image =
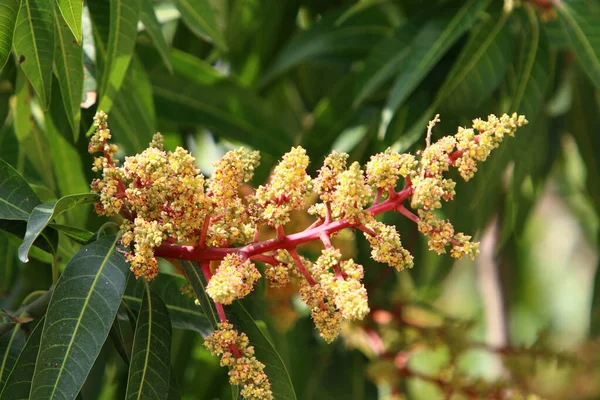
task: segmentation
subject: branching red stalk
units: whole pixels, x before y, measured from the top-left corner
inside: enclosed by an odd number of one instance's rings
[[[316,282],[309,272],[306,270],[300,257],[295,249],[289,249],[288,251],[293,258],[295,262],[297,267],[311,286],[315,286]]]
[[[249,258],[255,255],[279,249],[293,249],[301,244],[315,240],[318,240],[323,233],[330,235],[339,231],[353,226],[353,224],[345,220],[323,222],[322,224],[307,228],[306,230],[279,238],[270,239],[262,242],[254,243],[242,247],[236,248],[227,247],[221,248],[214,248],[210,247],[201,249],[196,246],[184,245],[178,245],[165,242],[155,249],[155,256],[167,258],[176,258],[194,261],[199,261],[222,260],[226,255],[234,252],[238,252]],[[412,195],[413,190],[411,185],[407,185],[404,189],[397,193],[393,198],[389,198],[381,203],[373,205],[366,210],[374,216],[394,210]]]

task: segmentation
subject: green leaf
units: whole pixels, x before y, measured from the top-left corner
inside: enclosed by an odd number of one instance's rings
[[[183,20],[190,30],[200,37],[212,40],[216,46],[222,51],[227,52],[227,45],[224,37],[216,21],[215,11],[212,6],[210,0],[177,0],[177,7],[180,11]]]
[[[499,15],[493,14],[486,20],[481,22],[472,32],[467,42],[438,92],[434,101],[398,140],[394,146],[402,152],[411,146],[425,134],[427,123],[442,107],[442,120],[445,115],[460,115],[466,110],[472,110],[481,104],[499,86],[514,58],[514,42],[506,23],[509,15],[503,14]]]
[[[318,60],[331,55],[342,54],[346,56],[354,54],[361,55],[370,50],[389,33],[389,28],[382,25],[364,23],[348,22],[340,26],[335,23],[340,14],[336,12],[325,17],[307,31],[299,34],[288,42],[265,73],[259,85],[264,86],[269,83],[275,78],[298,64],[309,61]]]
[[[86,244],[92,237],[93,233],[85,229],[78,228],[73,226],[58,224],[50,223],[49,226],[60,232],[64,234],[71,239],[77,242],[82,244]]]
[[[167,307],[157,295],[151,292],[148,284],[146,282],[141,308],[138,314],[130,365],[126,395],[126,399],[168,399],[171,367],[170,362],[171,332],[171,326]]]
[[[81,205],[93,203],[100,197],[96,194],[87,193],[81,194],[70,195],[63,197],[56,202],[39,205],[33,209],[28,219],[27,228],[23,242],[19,249],[19,259],[23,262],[28,262],[28,254],[33,243],[49,223],[49,222],[68,210]]]
[[[57,283],[48,308],[31,390],[31,398],[39,399],[74,398],[80,390],[108,334],[123,295],[129,270],[128,265],[123,255],[116,250],[118,238],[113,236],[106,236],[84,247],[71,259]]]
[[[61,18],[56,7],[54,10],[56,51],[54,62],[54,68],[59,84],[64,106],[73,134],[74,140],[77,141],[79,133],[80,112],[80,108],[83,86],[83,49],[81,43],[81,13],[82,1],[72,1],[79,5],[79,35],[77,40],[73,37],[71,23],[68,28]],[[59,7],[62,2],[64,7],[73,0],[59,0]],[[66,11],[62,11],[64,16]]]
[[[140,5],[140,0],[110,0],[110,13],[109,34],[102,80],[101,91],[101,99],[97,108],[108,113],[114,104],[115,98],[124,81],[134,50],[135,42],[137,35],[137,25],[139,17]]]
[[[34,373],[35,365],[43,329],[43,323],[41,320],[32,332],[19,356],[13,369],[6,382],[4,389],[0,391],[0,399],[5,400],[22,400],[29,399],[32,378]]]
[[[181,289],[185,283],[185,279],[172,275],[164,274],[160,274],[150,282],[150,290],[159,296],[165,304],[168,310],[172,325],[176,328],[192,330],[197,332],[205,336],[212,332],[214,328],[199,305],[195,304],[194,300],[187,295],[182,293]],[[142,303],[142,297],[145,292],[143,281],[139,280],[130,279],[127,286],[123,299],[132,309],[138,310]]]
[[[218,319],[214,304],[205,291],[206,282],[202,274],[201,268],[197,263],[185,260],[180,261],[188,281],[201,307],[211,326],[211,330],[216,330]]]
[[[147,31],[164,64],[171,73],[173,72],[168,46],[162,31],[162,29],[154,11],[154,6],[152,0],[140,0],[142,1],[140,13],[140,19]]]
[[[32,100],[33,96],[30,85],[22,71],[18,71],[16,82],[16,98],[14,110],[14,126],[16,136],[21,148],[43,181],[51,191],[55,191],[56,183],[53,176],[51,154],[46,150],[49,146],[48,139],[41,131],[33,115]]]
[[[25,180],[11,165],[0,159],[0,219],[5,220],[16,220],[27,221],[32,210],[42,202],[39,199]]]
[[[490,0],[467,0],[457,11],[455,6],[449,7],[445,13],[427,22],[413,40],[403,68],[395,80],[382,113],[379,135],[383,137],[394,115],[413,91],[454,43],[473,25],[487,5]]]
[[[54,59],[54,22],[53,11],[54,5],[52,1],[44,0],[22,0],[14,33],[14,47],[20,66],[31,83],[41,102],[44,109],[49,106],[52,77],[51,67]]]
[[[57,182],[60,195],[64,196],[74,194],[88,192],[90,187],[84,172],[86,168],[83,165],[80,154],[71,142],[59,133],[52,117],[47,112],[45,115],[45,133],[48,138],[50,151],[53,161],[52,165],[55,176],[60,177]],[[90,211],[90,207],[83,207],[70,211],[67,215],[67,221],[82,227],[86,224]]]
[[[83,2],[79,0],[56,0],[57,5],[64,20],[67,24],[74,37],[79,44],[83,43],[82,42],[82,22]]]
[[[152,87],[148,76],[138,59],[135,56],[129,66],[127,75],[122,87],[114,103],[115,105],[110,114],[111,120],[111,127],[115,133],[114,137],[117,142],[124,144],[127,152],[131,154],[139,153],[146,149],[156,131],[156,119],[153,98]]]
[[[209,86],[196,84],[179,76],[171,76],[165,71],[155,70],[149,72],[152,80],[153,90],[158,117],[177,123],[203,126],[222,136],[241,141],[276,157],[289,150],[290,143],[283,127],[279,127],[277,118],[272,111],[263,105],[260,98],[252,93],[237,86],[228,81],[223,81]]]
[[[47,229],[41,233],[40,237],[34,242],[34,248],[32,248],[30,253],[31,257],[39,260],[45,263],[52,263],[52,254],[56,253],[58,246],[58,232],[54,229]],[[9,234],[8,237],[13,244],[18,247],[21,243],[26,231],[26,221],[10,220],[0,220],[0,229]]]
[[[18,356],[25,344],[25,338],[21,328],[21,324],[15,324],[13,328],[7,333],[1,336],[0,337],[0,393],[6,383],[11,372],[17,361]]]
[[[235,317],[234,324],[239,330],[246,333],[249,338],[251,345],[255,347],[256,358],[265,364],[265,371],[271,383],[273,395],[275,399],[297,399],[292,382],[286,367],[281,357],[275,349],[269,338],[268,338],[239,301],[236,301],[230,306]]]
[[[582,68],[597,88],[600,89],[600,6],[594,2],[590,1],[561,1],[556,3],[555,7],[574,51]]]
[[[405,58],[409,51],[408,45],[410,38],[414,33],[416,29],[412,24],[404,24],[392,37],[382,40],[381,43],[377,44],[366,60],[364,68],[356,79],[355,92],[355,97],[353,105],[356,109],[366,98],[370,96],[399,71],[405,62]]]
[[[13,42],[13,35],[21,0],[5,0],[0,3],[0,70],[5,66],[9,58]]]
[[[464,48],[449,73],[437,96],[436,103],[444,101],[444,109],[452,114],[459,113],[465,109],[473,109],[479,106],[501,83],[514,56],[514,41],[507,26],[508,14],[492,14],[474,30]]]

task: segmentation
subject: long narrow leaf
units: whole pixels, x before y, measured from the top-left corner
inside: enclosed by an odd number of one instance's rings
[[[81,45],[82,39],[82,22],[83,2],[79,0],[56,0],[57,5],[63,18],[66,22],[69,28],[77,42]]]
[[[154,399],[159,400],[168,398],[171,367],[170,362],[171,332],[171,326],[167,307],[157,295],[151,292],[148,284],[146,282],[141,308],[138,315],[129,370],[129,376],[125,398],[131,400]]]
[[[572,48],[575,52],[582,68],[587,74],[597,88],[600,89],[600,6],[594,2],[590,1],[558,1],[556,7],[561,21],[570,41]]]
[[[41,203],[37,196],[25,180],[11,165],[0,159],[0,219],[9,220],[19,220],[26,221],[29,217],[29,215],[34,208]]]
[[[144,25],[151,39],[163,62],[169,71],[169,72],[173,72],[168,47],[159,22],[154,11],[154,3],[150,0],[141,0],[142,2],[140,12],[140,20]]]
[[[122,85],[130,62],[133,55],[133,51],[137,34],[137,25],[139,17],[140,5],[140,0],[110,0],[110,18],[108,44],[106,50],[106,58],[103,73],[101,92],[101,97],[98,108],[106,112],[110,111],[115,100],[115,97]]]
[[[19,249],[19,257],[22,262],[28,262],[28,254],[33,243],[50,222],[63,213],[75,207],[85,204],[95,203],[99,196],[95,194],[88,193],[82,194],[71,195],[63,197],[56,202],[39,205],[33,209],[28,219],[27,228],[23,242]]]
[[[14,30],[16,23],[21,1],[22,0],[5,0],[0,3],[0,69],[2,69],[8,61],[12,47]]]
[[[25,344],[25,338],[21,328],[21,324],[15,324],[13,328],[7,333],[1,336],[0,337],[0,392],[6,383],[11,372],[17,361],[18,356]]]
[[[292,382],[286,367],[283,361],[271,342],[259,327],[248,312],[238,300],[232,304],[231,308],[235,317],[235,326],[248,335],[250,342],[255,349],[257,359],[265,364],[265,371],[271,382],[273,395],[275,399],[297,399]]]
[[[413,41],[403,69],[396,78],[387,100],[383,111],[379,130],[381,134],[386,131],[393,116],[417,86],[453,44],[473,25],[487,5],[490,0],[468,0],[457,10],[453,7],[449,7],[447,14],[433,19],[425,25]]]
[[[117,238],[113,236],[105,236],[81,249],[71,260],[57,283],[48,308],[31,390],[31,398],[39,399],[74,398],[80,390],[107,337],[122,297],[125,288],[128,266],[123,255],[117,252]]]
[[[44,323],[40,321],[32,332],[19,356],[13,369],[6,382],[4,389],[0,391],[0,399],[5,400],[24,400],[29,399],[29,395],[31,387],[31,383],[34,372],[36,359],[38,352]]]
[[[150,282],[150,289],[160,297],[165,304],[168,310],[172,325],[176,328],[193,330],[205,336],[209,334],[215,329],[199,305],[195,304],[194,300],[187,295],[182,293],[181,288],[185,284],[185,280],[177,276],[161,274]],[[143,281],[130,279],[127,286],[123,299],[132,309],[137,310],[142,306],[142,298],[145,291]]]
[[[52,1],[44,0],[22,0],[14,33],[14,47],[19,64],[32,85],[40,100],[43,107],[47,108],[49,104],[52,78],[51,66],[54,60],[54,22],[53,11],[54,5]]]
[[[227,51],[227,45],[220,29],[217,24],[216,19],[215,12],[209,0],[177,0],[177,6],[181,13],[183,20],[190,29],[198,36],[211,39],[220,50]]]
[[[59,84],[64,106],[73,134],[75,142],[78,138],[79,132],[80,108],[83,86],[83,50],[81,42],[81,31],[77,42],[68,26],[67,28],[58,11],[55,7],[54,13],[55,27],[55,38],[57,50],[55,54],[54,67]],[[79,1],[74,1],[81,7],[82,3]],[[69,1],[63,0],[63,4]],[[79,19],[81,19],[81,9],[80,14]]]

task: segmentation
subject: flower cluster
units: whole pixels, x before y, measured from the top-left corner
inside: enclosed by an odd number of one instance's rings
[[[208,350],[213,354],[221,357],[220,365],[230,367],[229,375],[231,384],[242,386],[241,395],[246,399],[250,400],[255,399],[266,400],[273,399],[273,395],[270,383],[264,371],[265,365],[256,359],[253,346],[250,346],[248,337],[243,333],[238,333],[229,322],[225,321],[218,324],[218,329],[204,339],[204,343]]]
[[[207,282],[206,291],[215,303],[221,322],[219,329],[206,339],[206,346],[215,354],[222,355],[221,364],[230,367],[231,383],[244,385],[242,395],[247,398],[272,398],[269,383],[244,334],[238,334],[228,322],[223,306],[248,295],[261,275],[253,262],[265,263],[264,274],[273,287],[294,287],[311,310],[312,318],[322,337],[330,343],[338,336],[344,320],[361,320],[370,312],[366,289],[362,282],[364,272],[362,267],[332,244],[332,240],[348,227],[362,231],[370,245],[372,258],[399,271],[413,266],[414,258],[403,245],[397,229],[376,219],[379,214],[396,211],[417,224],[418,230],[426,236],[431,250],[442,254],[450,247],[450,256],[457,258],[478,255],[478,245],[467,235],[455,232],[451,222],[437,217],[442,204],[454,198],[456,184],[445,174],[454,167],[466,181],[477,171],[477,163],[485,160],[506,135],[512,136],[517,128],[527,123],[523,116],[489,116],[487,120],[474,119],[472,128],[460,128],[456,134],[430,143],[432,131],[438,117],[429,123],[426,148],[416,154],[399,154],[389,149],[372,157],[363,169],[358,161],[348,165],[349,154],[334,152],[327,156],[314,180],[306,171],[310,160],[302,147],[292,148],[275,167],[268,182],[252,192],[247,185],[259,163],[259,153],[242,149],[230,151],[214,164],[214,174],[205,180],[189,152],[179,147],[174,151],[165,151],[159,133],[154,137],[149,148],[134,156],[126,157],[122,167],[114,157],[118,148],[107,142],[111,137],[106,114],[99,112],[94,121],[96,131],[89,145],[90,152],[102,152],[103,156],[95,158],[93,170],[102,173],[102,178],[92,181],[92,191],[101,195],[95,210],[101,215],[123,215],[121,243],[128,248],[127,258],[135,275],[151,279],[158,273],[157,257],[192,260],[200,263]],[[307,210],[317,218],[311,226],[297,232],[286,234],[285,230],[292,230],[291,215],[305,209],[311,192],[319,201]],[[321,254],[314,263],[298,254],[299,246],[311,242],[322,243]],[[214,275],[210,268],[210,261],[221,261]],[[275,236],[264,239],[267,232]]]
[[[244,260],[239,254],[231,253],[224,257],[217,270],[210,280],[205,290],[213,300],[223,304],[231,304],[235,299],[242,298],[252,291],[254,283],[260,278],[260,274],[253,263],[249,259]]]

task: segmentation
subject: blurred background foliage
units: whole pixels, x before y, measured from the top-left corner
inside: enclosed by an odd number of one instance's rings
[[[386,148],[414,152],[423,147],[426,122],[439,112],[436,139],[491,113],[516,112],[527,115],[529,125],[504,142],[469,183],[458,183],[456,199],[442,210],[458,230],[475,234],[482,242],[482,254],[474,263],[431,254],[413,223],[396,214],[385,218],[396,225],[415,260],[415,268],[398,274],[371,261],[363,238],[349,234],[337,240],[365,269],[372,313],[362,325],[344,327],[343,338],[328,346],[317,337],[307,311],[290,292],[277,293],[261,286],[243,303],[271,339],[289,371],[298,399],[371,399],[399,395],[412,399],[494,397],[492,382],[507,381],[503,398],[518,398],[518,393],[536,393],[545,398],[598,398],[600,394],[597,336],[600,332],[598,260],[600,195],[600,1],[418,0],[188,0],[166,1],[140,0],[2,0],[0,12],[0,156],[25,178],[43,203],[90,190],[92,157],[87,153],[87,139],[95,110],[105,110],[121,156],[142,151],[157,130],[164,134],[169,150],[181,145],[191,150],[204,174],[211,175],[211,163],[239,144],[262,152],[262,162],[253,183],[263,183],[277,159],[293,145],[304,145],[312,161],[313,173],[331,149],[347,152],[360,163]],[[62,270],[81,245],[62,229],[56,250],[33,247],[29,263],[22,263],[17,254],[25,226],[0,221],[0,305],[4,329],[0,333],[0,381],[3,385],[22,346],[7,340],[23,301],[52,287],[52,261]],[[182,399],[231,399],[226,370],[202,346],[203,323],[191,319],[186,326],[174,323],[171,361]],[[119,356],[118,341],[107,340],[79,395],[85,400],[124,398],[128,369]],[[53,222],[95,233],[103,224],[89,205],[69,210]],[[179,291],[179,279],[153,288],[171,297]],[[388,353],[378,355],[369,331],[383,338]],[[130,346],[133,328],[124,325],[123,343]],[[45,312],[28,310],[34,321],[19,321],[26,328]],[[138,299],[131,288],[122,304]],[[301,229],[308,217],[299,215],[295,224]],[[305,254],[314,256],[319,249],[308,247]],[[395,373],[388,377],[390,356]]]

